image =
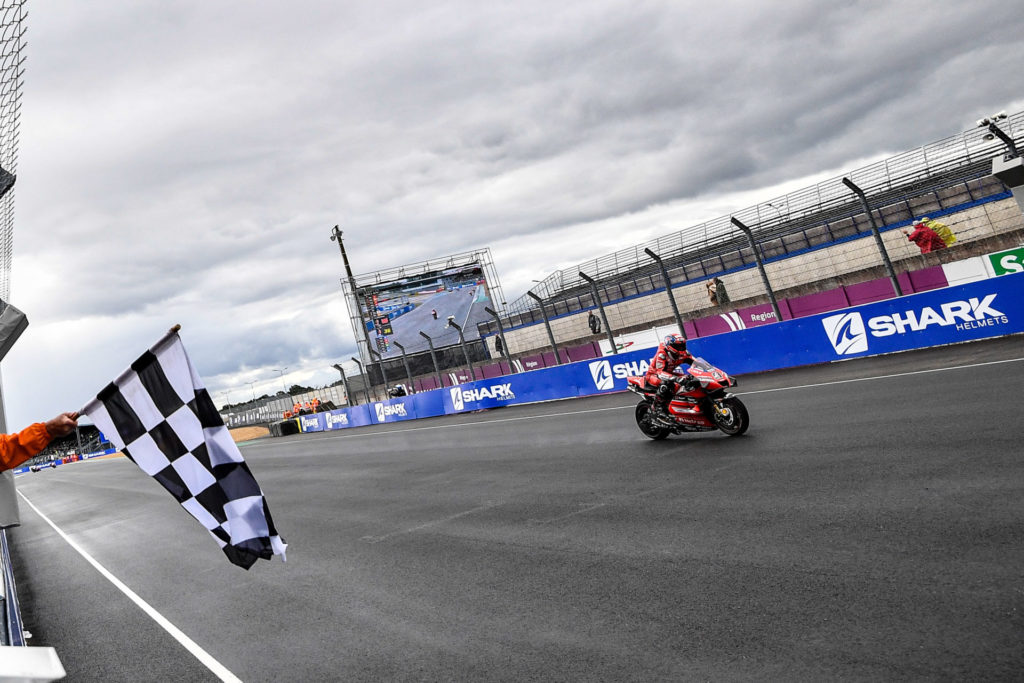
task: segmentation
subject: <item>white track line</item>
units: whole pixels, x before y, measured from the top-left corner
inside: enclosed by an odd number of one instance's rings
[[[241,680],[204,650],[104,567],[73,540],[41,511],[19,490],[18,494],[49,526],[102,575],[123,593],[222,681],[234,683],[241,683]]]
[[[923,374],[981,367],[991,365],[1024,361],[1024,358],[1018,358],[957,366],[939,368],[886,375],[842,380],[813,384],[758,390],[746,392],[736,392],[744,395],[764,393],[797,389],[811,388],[857,382],[894,378]]]
[[[482,420],[465,423],[416,427],[390,430],[371,433],[375,436],[387,434],[395,434],[430,430],[459,428],[477,426],[483,424],[492,424],[536,419],[560,417],[582,414],[618,410],[628,408],[633,409],[632,405],[593,409],[532,416],[526,416],[488,420]],[[302,443],[309,443],[297,440],[283,443],[271,441],[267,442],[261,440],[246,443],[245,448],[254,448],[272,446],[278,446]],[[364,432],[357,434],[339,434],[319,439],[317,441],[367,437],[368,433]]]
[[[573,411],[549,414],[475,421],[464,423],[414,427],[376,432],[372,433],[373,437],[388,434],[402,434],[411,432],[444,429],[451,429],[527,420],[555,418],[581,414],[630,409],[635,407],[631,405]],[[991,365],[1024,361],[1024,358],[1017,358],[958,366],[954,366],[886,375],[842,380],[813,384],[749,391],[735,392],[740,395],[747,395],[819,387],[849,383],[902,377],[913,375],[981,367]],[[306,442],[297,440],[288,442],[265,441],[261,440],[245,444],[246,448],[278,447]],[[368,436],[367,432],[352,434],[339,434],[322,438],[317,440],[330,440],[360,438]]]

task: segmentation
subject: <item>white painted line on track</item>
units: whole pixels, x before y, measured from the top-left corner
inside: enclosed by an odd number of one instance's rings
[[[101,574],[140,608],[222,681],[234,683],[241,683],[241,680],[204,650],[98,562],[43,513],[19,490],[18,494],[50,527]]]
[[[836,385],[850,383],[902,377],[923,374],[981,367],[1000,364],[1024,361],[1024,358],[1019,358],[957,366],[953,366],[885,375],[860,378],[856,378],[813,384],[750,391],[737,393],[743,395],[755,394]]]
[[[464,423],[414,427],[369,433],[364,432],[355,434],[339,434],[318,439],[321,441],[328,440],[359,438],[389,434],[403,434],[411,432],[445,429],[451,429],[536,419],[545,419],[618,410],[634,409],[634,405],[630,405],[562,412],[550,414],[481,420]],[[739,395],[748,395],[820,387],[850,383],[902,377],[923,374],[973,368],[1024,361],[1024,358],[1004,360],[899,373],[888,375],[866,377],[811,384],[750,391],[735,392]],[[309,442],[299,441],[282,442],[261,440],[245,444],[246,449],[273,446],[281,447],[286,445]]]
[[[632,410],[633,406],[617,406],[607,408],[591,409],[551,414],[477,421],[450,425],[438,425],[398,429],[372,433],[373,436],[442,429],[450,429],[476,426],[484,424],[492,424],[535,419],[561,417],[578,414],[583,414],[617,410],[628,408]],[[275,445],[279,446],[295,443],[309,443],[296,440],[284,443],[271,441],[267,442],[261,440],[247,444],[247,448],[271,446]],[[320,439],[317,441],[368,437],[369,433],[364,432],[357,434],[340,434]]]

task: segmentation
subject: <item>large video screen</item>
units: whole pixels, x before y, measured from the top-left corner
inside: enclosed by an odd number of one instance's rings
[[[482,265],[478,262],[465,265],[435,270],[378,284],[360,287],[357,292],[360,308],[372,347],[385,358],[400,356],[402,351],[394,344],[399,343],[410,354],[428,349],[428,342],[420,333],[421,331],[430,336],[436,349],[460,343],[458,330],[449,323],[454,322],[463,329],[466,341],[479,338],[477,324],[492,317],[483,310],[491,305],[490,293]]]

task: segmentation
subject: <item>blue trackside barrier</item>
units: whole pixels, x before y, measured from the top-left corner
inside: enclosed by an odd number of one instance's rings
[[[1018,273],[806,317],[690,340],[690,352],[722,367],[731,374],[743,374],[951,344],[1024,332],[1024,273]],[[605,357],[467,383],[405,397],[300,417],[303,432],[315,432],[438,416],[513,405],[593,395],[626,390],[627,377],[645,372],[654,350],[647,348]]]

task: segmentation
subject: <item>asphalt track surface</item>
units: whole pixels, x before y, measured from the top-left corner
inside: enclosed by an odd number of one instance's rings
[[[233,674],[245,681],[431,680],[709,680],[1018,679],[1024,667],[1024,468],[1020,429],[1024,391],[1024,343],[1019,337],[741,378],[740,390],[753,418],[749,434],[734,439],[714,432],[646,441],[632,424],[630,394],[620,394],[331,433],[264,440],[242,447],[290,547],[288,561],[261,562],[248,573],[229,564],[208,536],[167,494],[123,458],[81,463],[19,477],[18,489],[74,541]],[[215,681],[214,675],[81,557],[22,501],[23,524],[11,534],[24,615],[35,645],[55,645],[72,681]]]
[[[477,292],[480,286],[467,286],[460,289],[438,293],[416,305],[413,310],[392,320],[392,327],[395,333],[388,338],[403,345],[408,353],[427,351],[429,347],[428,342],[418,333],[422,331],[430,336],[435,349],[459,344],[458,330],[447,325],[447,316],[452,315],[458,325],[462,326],[466,340],[478,339],[477,323],[491,318],[483,309],[489,305],[489,300],[477,301]],[[396,347],[385,354],[386,358],[400,357],[401,353]],[[438,311],[438,319],[434,319],[431,312],[432,308]]]

